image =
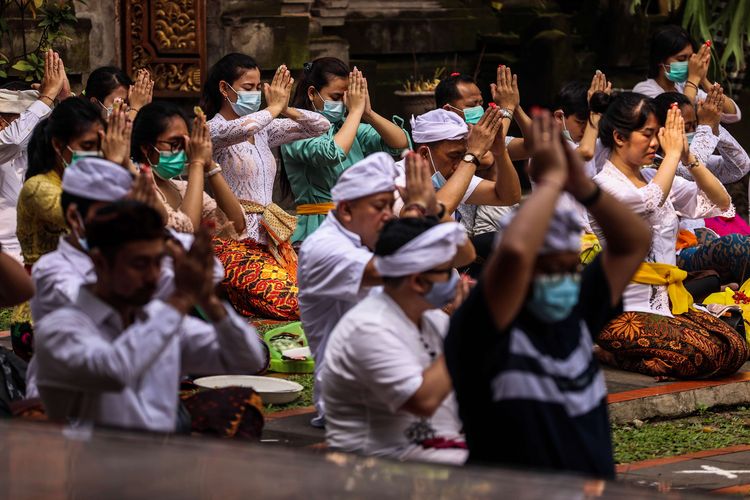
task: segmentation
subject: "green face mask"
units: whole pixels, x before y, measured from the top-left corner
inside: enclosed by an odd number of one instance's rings
[[[476,106],[472,107],[463,109],[464,118],[466,123],[474,125],[481,119],[485,112],[484,108],[481,106]]]
[[[161,178],[167,180],[182,174],[184,171],[187,158],[186,152],[183,150],[176,152],[167,152],[159,151],[159,162],[155,165],[151,165],[155,173]]]
[[[683,61],[679,62],[675,62],[665,65],[665,75],[667,79],[673,82],[680,83],[687,81],[688,77],[688,61]]]
[[[101,157],[102,153],[97,150],[93,151],[75,150],[72,149],[68,146],[66,146],[71,153],[71,159],[70,163],[66,163],[63,157],[63,162],[66,167],[75,163],[78,159],[88,157]]]

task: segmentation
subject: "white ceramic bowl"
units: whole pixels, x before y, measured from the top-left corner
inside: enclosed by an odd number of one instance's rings
[[[261,397],[265,404],[284,404],[292,402],[298,398],[304,387],[298,383],[279,378],[271,377],[239,375],[222,375],[220,376],[212,376],[199,378],[193,381],[196,385],[207,388],[240,387],[252,387]]]

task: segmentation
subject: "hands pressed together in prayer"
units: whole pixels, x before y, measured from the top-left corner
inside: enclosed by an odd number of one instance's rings
[[[277,68],[271,83],[264,83],[263,88],[264,95],[267,105],[266,110],[270,112],[274,117],[281,115],[285,115],[290,111],[288,106],[292,88],[294,83],[294,79],[285,64]]]
[[[431,180],[431,171],[426,160],[415,152],[409,152],[405,158],[406,181],[404,187],[396,186],[404,203],[404,208],[401,213],[401,217],[432,215],[438,215],[440,211],[440,207],[436,197],[435,190]]]
[[[39,88],[39,99],[43,100],[46,104],[51,106],[55,100],[61,101],[73,95],[70,89],[70,85],[64,67],[64,63],[57,52],[50,49],[45,52],[45,69]]]
[[[714,135],[719,135],[719,127],[721,116],[721,112],[726,98],[724,94],[723,89],[717,82],[709,90],[706,99],[702,100],[697,103],[697,116],[699,125],[705,125],[710,126]]]
[[[175,287],[175,291],[167,301],[179,311],[186,315],[194,306],[200,307],[213,323],[220,321],[226,316],[226,310],[216,294],[213,282],[214,255],[211,240],[211,228],[209,222],[204,222],[195,234],[195,238],[190,250],[186,252],[178,242],[171,240],[167,241],[167,252],[173,260]]]
[[[141,108],[152,101],[153,97],[154,82],[151,78],[148,70],[142,68],[137,71],[136,76],[135,83],[129,87],[128,94],[129,112],[133,113],[132,119]]]
[[[130,159],[130,149],[132,133],[132,120],[129,119],[126,112],[126,106],[120,99],[116,99],[113,105],[113,111],[109,116],[106,131],[102,130],[99,131],[100,145],[104,158],[115,163],[119,164],[135,173],[135,169],[131,166]]]

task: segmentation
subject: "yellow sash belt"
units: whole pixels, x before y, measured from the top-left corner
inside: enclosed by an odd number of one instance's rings
[[[266,206],[248,200],[239,200],[246,213],[261,214],[261,225],[269,235],[269,242],[268,249],[282,268],[296,281],[297,271],[297,255],[290,243],[290,239],[296,228],[296,217],[289,214],[276,204],[272,203]]]
[[[675,266],[661,263],[642,263],[632,279],[633,282],[642,284],[655,285],[666,285],[668,288],[668,293],[670,300],[672,313],[678,315],[687,312],[693,303],[693,299],[691,295],[683,285],[683,281],[687,276],[687,272]]]
[[[323,203],[307,204],[303,204],[297,205],[296,210],[297,215],[327,215],[327,213],[335,208],[335,204],[332,202],[321,202]]]

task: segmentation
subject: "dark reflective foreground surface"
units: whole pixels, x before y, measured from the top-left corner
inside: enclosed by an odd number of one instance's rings
[[[388,498],[433,499],[493,498],[514,500],[527,498],[552,499],[618,498],[626,499],[667,498],[701,498],[685,492],[674,492],[664,495],[619,483],[606,483],[570,477],[481,468],[455,468],[418,464],[407,464],[335,453],[325,453],[256,444],[240,444],[205,438],[187,438],[132,434],[98,430],[91,434],[50,425],[13,421],[0,421],[0,497],[17,499],[148,498],[170,499],[217,498],[316,498],[324,499],[347,498],[379,499]]]

